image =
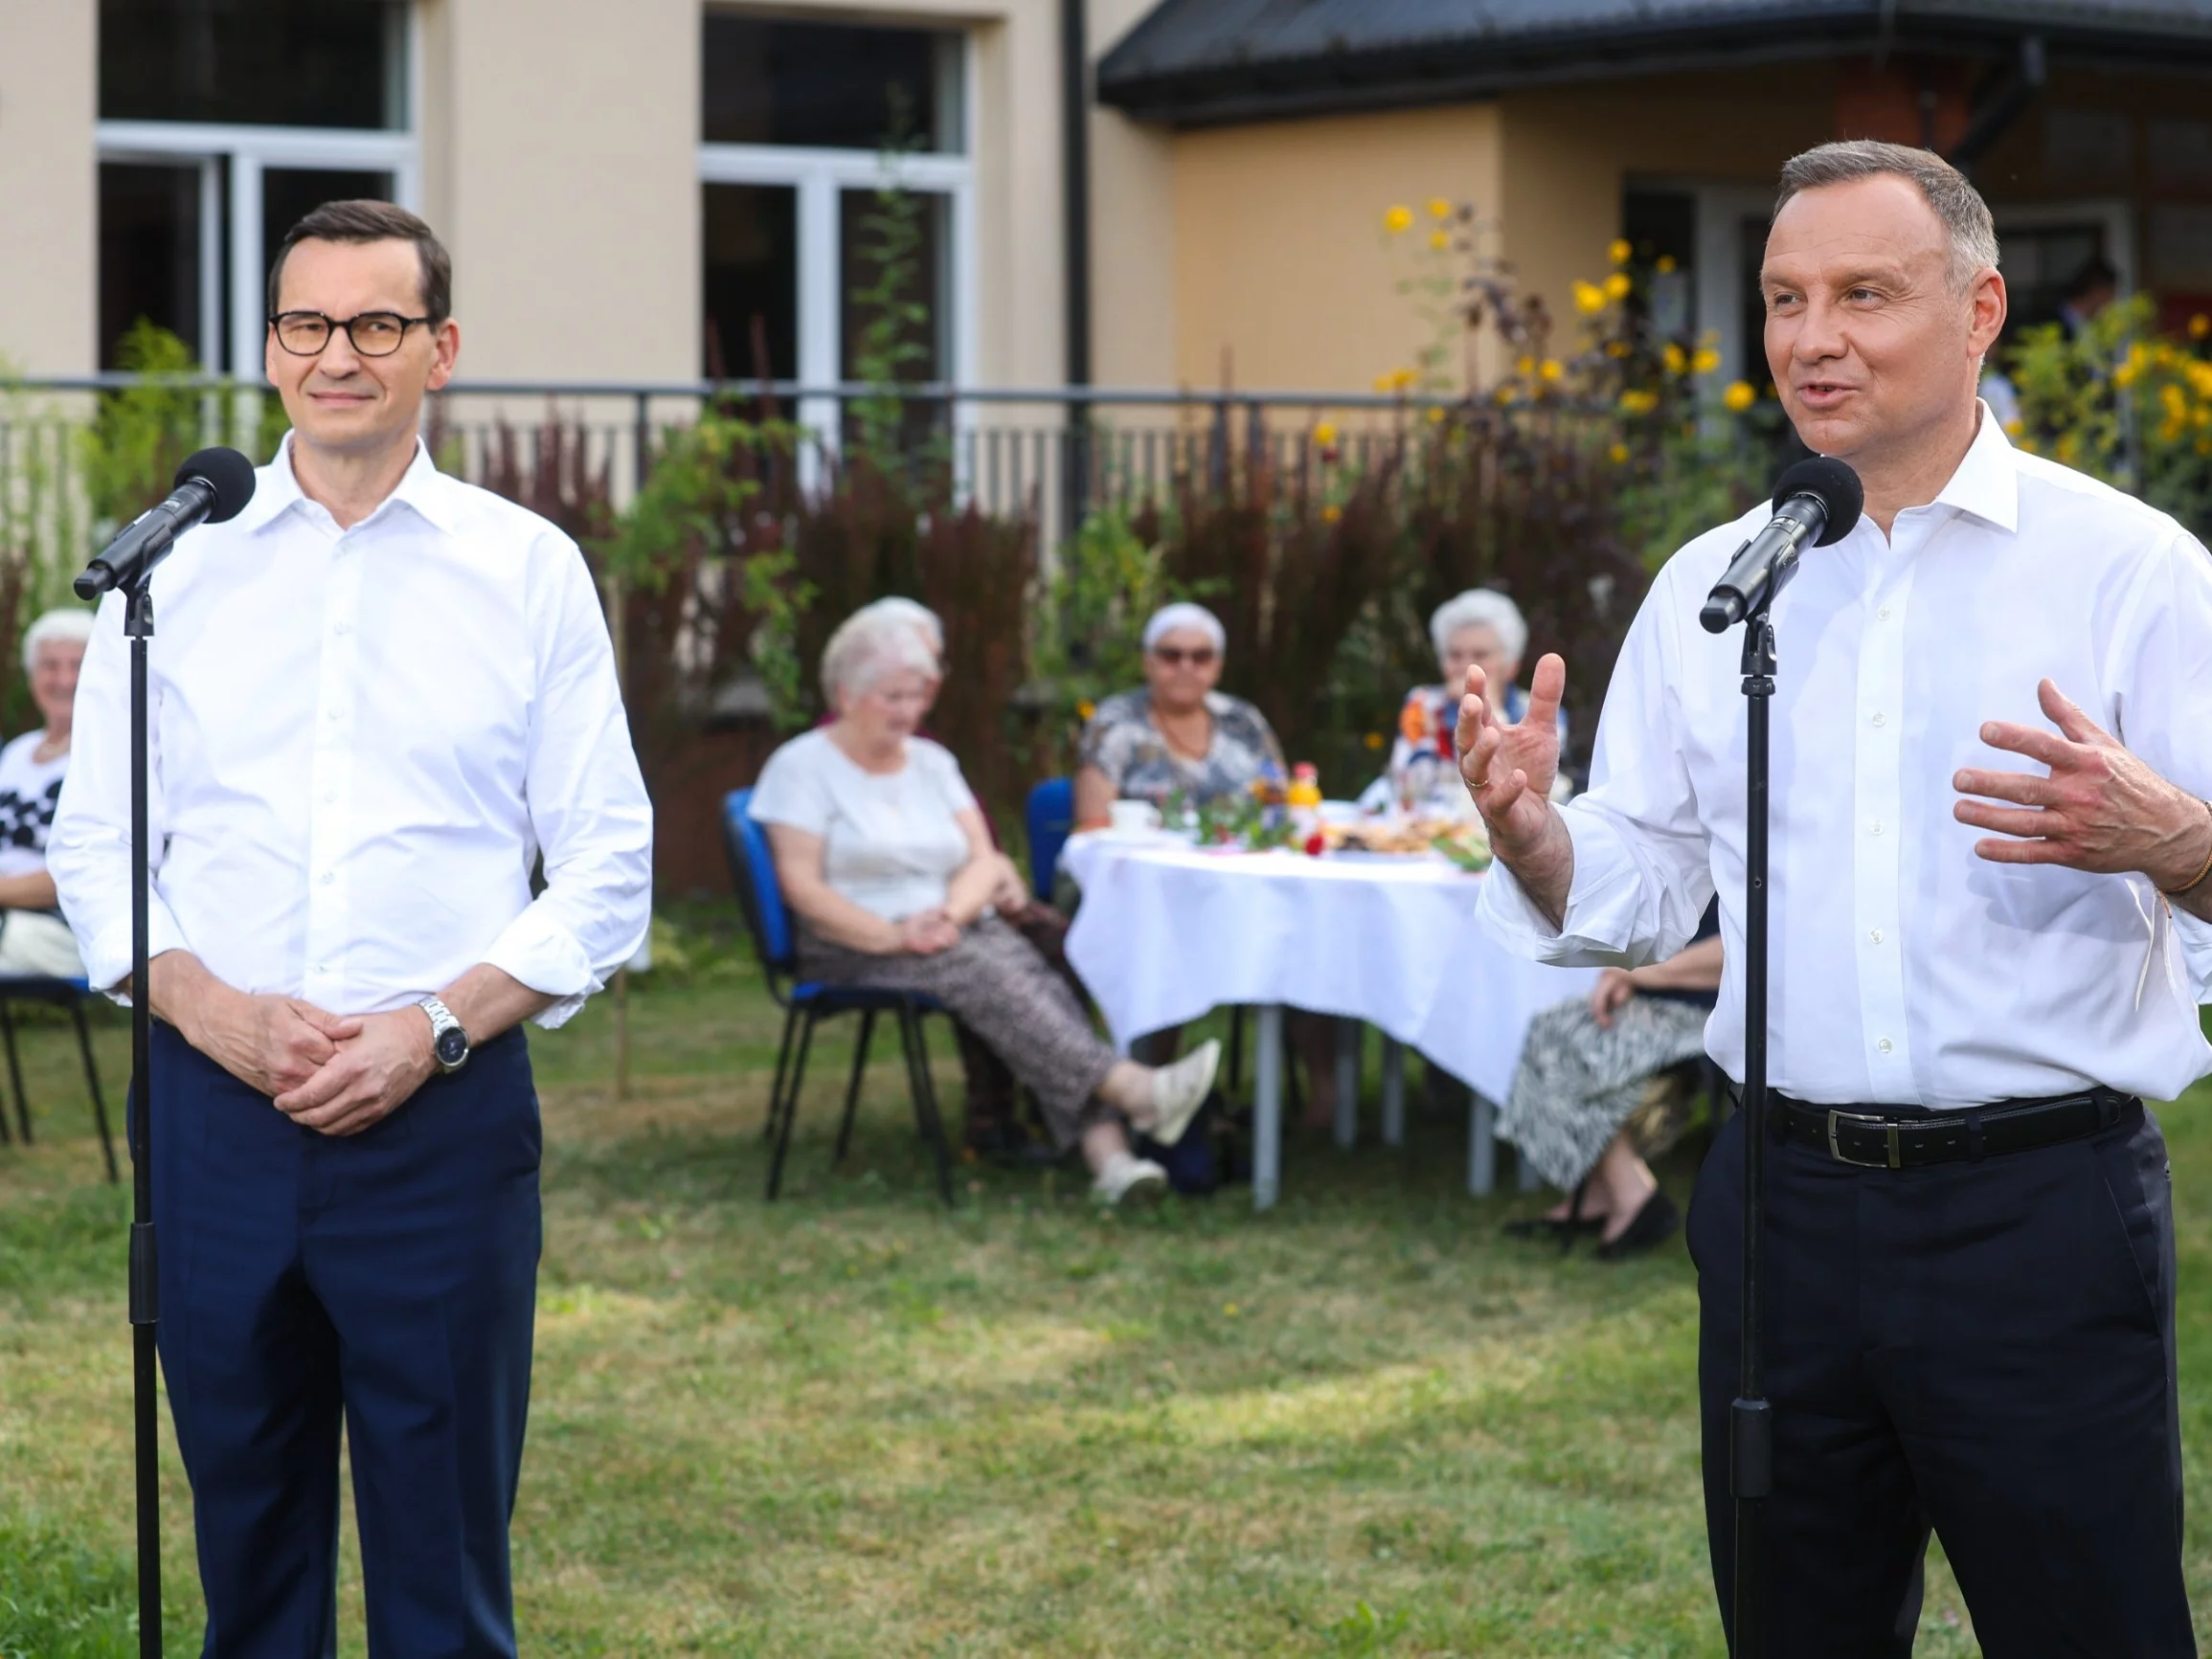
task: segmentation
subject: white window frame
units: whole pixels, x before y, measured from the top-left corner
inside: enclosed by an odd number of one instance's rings
[[[890,162],[877,150],[745,144],[700,144],[698,167],[701,184],[791,188],[796,197],[797,378],[802,390],[827,389],[842,381],[842,260],[840,196],[844,191],[897,188],[949,198],[946,377],[956,387],[973,386],[977,376],[976,187],[974,159],[977,130],[973,34],[962,34],[958,60],[960,78],[961,144],[959,154],[911,152]],[[837,399],[816,396],[801,398],[799,421],[834,446],[839,426]],[[956,404],[956,424],[968,425],[974,412]]]
[[[221,339],[223,314],[229,317],[230,375],[243,382],[260,382],[266,317],[262,174],[271,168],[390,172],[397,205],[421,212],[422,168],[419,128],[422,89],[421,29],[411,6],[404,19],[405,128],[376,130],[141,121],[100,121],[95,127],[99,161],[103,164],[198,165],[201,194],[201,335],[204,343]],[[221,293],[222,251],[211,230],[227,233],[230,272],[228,293]],[[223,170],[229,168],[230,223],[220,228]]]
[[[2133,203],[2122,198],[2093,198],[2055,202],[1992,204],[1991,210],[2000,247],[2007,232],[2059,228],[2092,223],[2101,227],[2104,236],[2104,256],[2117,275],[2116,296],[2126,299],[2137,287],[2136,213]]]

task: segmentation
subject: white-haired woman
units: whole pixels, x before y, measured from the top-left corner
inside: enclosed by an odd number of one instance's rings
[[[1394,803],[1410,811],[1447,816],[1472,815],[1473,805],[1458,775],[1453,746],[1453,733],[1469,666],[1480,666],[1486,675],[1486,700],[1501,718],[1518,722],[1525,712],[1529,695],[1517,684],[1529,632],[1521,611],[1509,597],[1492,589],[1465,590],[1436,609],[1429,629],[1441,674],[1440,683],[1416,687],[1406,696],[1387,773],[1363,797],[1363,804],[1377,810]],[[1562,741],[1568,733],[1564,710],[1559,721]]]
[[[1159,807],[1176,794],[1194,805],[1243,793],[1258,777],[1285,777],[1283,751],[1264,716],[1248,702],[1215,690],[1222,669],[1227,635],[1213,613],[1193,602],[1164,606],[1147,620],[1142,636],[1145,686],[1113,695],[1100,704],[1082,735],[1074,785],[1074,818],[1079,827],[1095,827],[1109,821],[1111,803],[1117,798],[1144,799]]]
[[[0,746],[0,976],[32,975],[76,977],[83,974],[74,938],[58,909],[55,883],[47,870],[45,849],[70,755],[75,695],[79,668],[93,623],[93,612],[71,607],[43,614],[23,633],[22,660],[42,726]]]
[[[914,732],[936,688],[938,662],[907,621],[866,613],[846,619],[824,649],[822,679],[839,719],[782,745],[770,759],[756,787],[751,815],[765,825],[781,891],[798,917],[800,972],[819,982],[926,994],[939,1000],[984,1042],[1035,1094],[1060,1147],[1079,1142],[1102,1202],[1162,1190],[1165,1172],[1129,1150],[1130,1125],[1168,1146],[1180,1139],[1211,1087],[1220,1050],[1213,1042],[1174,1065],[1153,1068],[1123,1060],[1093,1029],[1073,993],[1040,953],[993,910],[998,904],[1019,909],[1027,897],[1018,871],[993,848],[979,807],[950,752]]]

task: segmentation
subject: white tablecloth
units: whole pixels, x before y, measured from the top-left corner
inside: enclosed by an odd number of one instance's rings
[[[1067,943],[1068,956],[1105,1016],[1117,1042],[1194,1019],[1218,1005],[1271,1003],[1359,1019],[1424,1055],[1492,1100],[1505,1099],[1531,1016],[1557,1000],[1589,994],[1594,971],[1546,967],[1511,955],[1491,941],[1474,920],[1480,880],[1441,859],[1204,852],[1173,839],[1101,831],[1072,838],[1062,857],[1084,898]]]

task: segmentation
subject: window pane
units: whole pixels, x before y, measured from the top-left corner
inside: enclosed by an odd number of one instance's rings
[[[402,129],[407,123],[404,95],[405,0],[100,0],[100,113],[102,119],[266,124],[368,129]]]
[[[201,169],[197,163],[178,166],[102,164],[100,168],[99,254],[100,364],[102,370],[119,369],[117,347],[131,325],[144,318],[184,339],[203,365],[220,354],[202,339],[201,244]]]
[[[274,264],[276,253],[291,227],[314,209],[328,202],[359,199],[391,200],[395,182],[388,172],[282,168],[269,168],[262,172],[262,254],[260,269],[264,277]]]
[[[944,267],[949,247],[949,199],[941,194],[919,192],[882,194],[871,190],[841,192],[841,375],[847,380],[888,377],[910,383],[949,379],[949,274]]]
[[[771,379],[798,378],[797,191],[787,188],[710,184],[704,186],[704,319],[702,373],[710,379],[756,376],[764,354]]]
[[[704,22],[703,98],[705,142],[879,149],[894,140],[926,151],[958,154],[961,149],[960,35],[955,32],[778,21],[709,12]]]

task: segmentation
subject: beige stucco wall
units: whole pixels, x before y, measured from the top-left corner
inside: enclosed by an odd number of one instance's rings
[[[1417,207],[1435,196],[1494,213],[1501,195],[1501,124],[1496,104],[1477,105],[1197,130],[1174,138],[1175,375],[1192,388],[1214,389],[1227,377],[1242,390],[1366,391],[1377,376],[1410,365],[1433,335],[1412,300],[1395,292],[1398,281],[1423,265],[1419,251],[1430,225],[1425,213],[1406,236],[1387,237],[1382,217],[1393,202]]]
[[[1114,109],[1094,106],[1089,120],[1092,204],[1093,377],[1103,386],[1153,389],[1172,387],[1176,379],[1176,139],[1162,128],[1134,122]],[[1094,64],[1153,8],[1157,0],[1089,0],[1090,57]]]
[[[79,374],[96,368],[97,180],[97,8],[88,1],[18,0],[0,7],[0,360],[22,373]]]
[[[425,202],[456,257],[456,311],[463,325],[463,376],[688,379],[698,366],[700,201],[697,166],[700,31],[698,0],[439,0],[425,11]]]

